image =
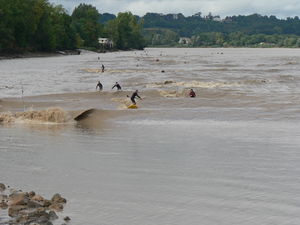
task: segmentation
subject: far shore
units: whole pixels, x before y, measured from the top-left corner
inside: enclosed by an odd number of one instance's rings
[[[25,58],[33,58],[46,57],[50,57],[64,55],[79,55],[84,51],[89,51],[97,53],[101,53],[118,52],[127,51],[138,50],[136,49],[123,50],[113,49],[99,50],[81,49],[77,49],[73,50],[66,50],[50,52],[33,52],[13,53],[0,53],[0,60],[12,59]]]
[[[80,55],[81,51],[82,50],[77,49],[75,50],[69,50],[50,52],[33,52],[15,53],[0,53],[0,60],[11,59],[24,58],[28,58],[45,57],[49,57],[63,55]]]

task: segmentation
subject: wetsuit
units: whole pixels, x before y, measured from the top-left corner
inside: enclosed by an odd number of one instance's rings
[[[113,90],[116,86],[117,90],[121,90],[121,87],[118,83],[116,84],[112,87]]]
[[[105,68],[103,64],[102,65],[102,72],[104,72]]]
[[[96,90],[99,86],[99,90],[102,90],[103,88],[103,86],[99,81],[96,87]]]
[[[190,91],[190,94],[189,92],[190,97],[196,97],[196,95],[194,91]]]
[[[132,94],[132,95],[130,99],[131,99],[132,103],[135,105],[136,104],[135,99],[137,97],[141,99],[141,98],[136,91]]]

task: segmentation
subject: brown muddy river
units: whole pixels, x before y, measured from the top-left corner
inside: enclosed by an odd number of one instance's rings
[[[186,49],[148,49],[140,51],[99,54],[84,52],[78,56],[71,56],[4,60],[0,60],[0,144],[0,182],[28,191],[33,190],[47,197],[60,192],[68,201],[63,214],[72,218],[69,224],[110,225],[213,225],[217,224],[228,225],[236,224],[251,225],[296,225],[300,223],[300,177],[300,49]],[[142,100],[137,100],[138,109],[127,109],[131,99],[125,97],[138,88]],[[95,109],[88,117],[78,122],[72,120],[79,112],[91,108]],[[99,79],[104,87],[102,92],[94,90]],[[5,211],[0,211],[0,223],[7,220]],[[110,89],[118,81],[122,87],[122,91]],[[188,93],[191,88],[195,90],[197,98],[189,98]],[[101,72],[101,64],[105,64],[105,72]]]

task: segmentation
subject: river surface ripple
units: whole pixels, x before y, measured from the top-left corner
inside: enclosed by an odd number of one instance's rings
[[[74,56],[5,60],[0,61],[0,75],[2,79],[0,90],[0,112],[24,110],[21,97],[26,108],[42,109],[56,105],[67,112],[77,109],[95,108],[99,110],[84,122],[59,124],[18,122],[0,125],[0,182],[27,191],[33,190],[49,199],[56,191],[69,200],[63,213],[72,219],[70,224],[111,225],[217,225],[296,225],[300,224],[300,139],[299,116],[300,49],[147,49],[140,51],[99,54],[84,52],[79,56]],[[138,88],[144,100],[138,102],[139,109],[131,111],[122,108],[124,97]],[[124,87],[122,93],[110,89],[116,80]],[[104,84],[104,92],[94,92],[98,79]],[[194,100],[186,97],[190,87],[196,91],[197,96]],[[0,214],[0,224],[5,218],[3,210]],[[105,65],[106,71],[101,73],[101,64]]]

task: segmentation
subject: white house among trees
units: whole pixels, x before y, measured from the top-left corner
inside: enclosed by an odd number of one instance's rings
[[[100,45],[111,48],[113,47],[113,41],[107,38],[98,38],[98,41]]]
[[[180,44],[188,44],[186,45],[192,44],[192,42],[191,38],[184,37],[180,37],[179,41],[177,42]]]

